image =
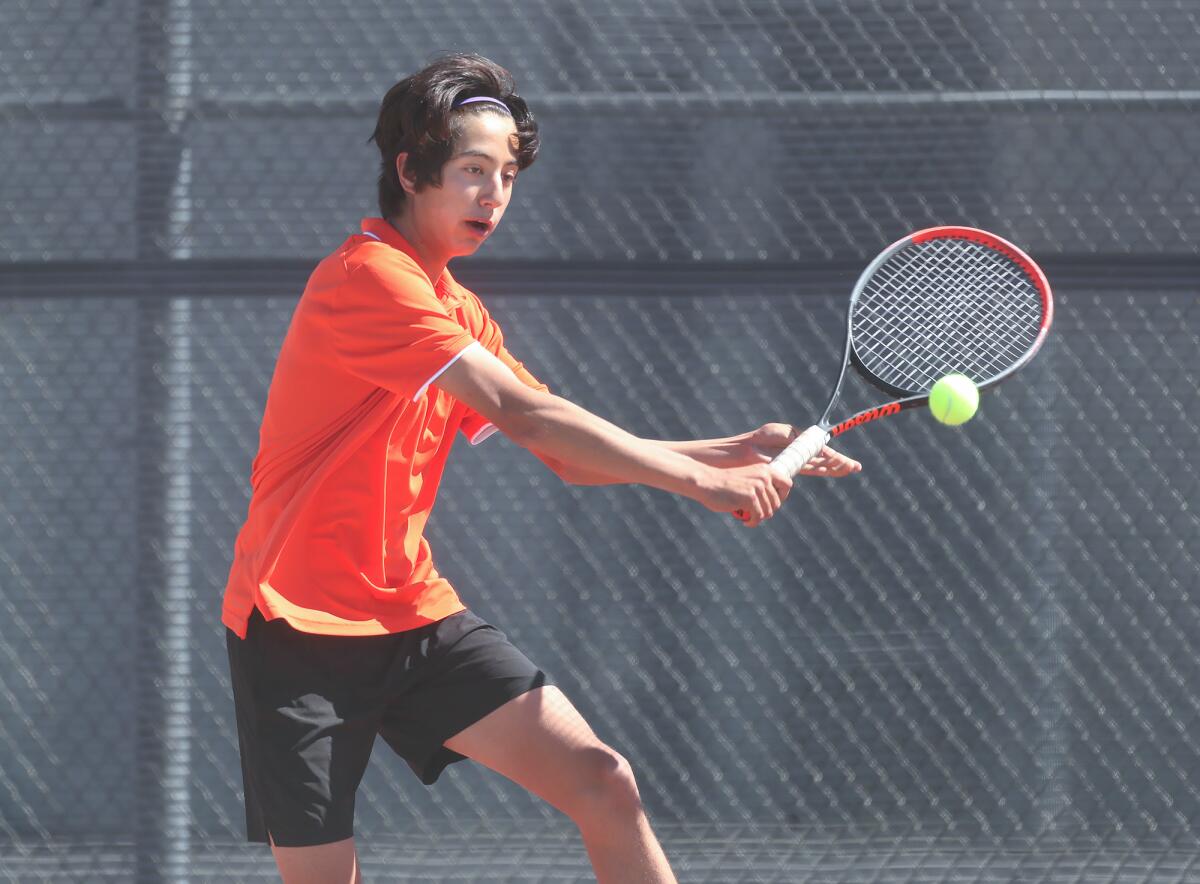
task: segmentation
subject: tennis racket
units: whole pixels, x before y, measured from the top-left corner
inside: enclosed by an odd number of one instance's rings
[[[967,376],[982,390],[993,387],[1030,362],[1045,340],[1053,317],[1052,293],[1042,269],[1018,247],[991,233],[967,227],[938,227],[915,232],[886,248],[861,274],[850,297],[842,368],[823,416],[771,461],[770,467],[791,478],[835,435],[908,409],[927,406],[932,385],[953,371]],[[871,384],[890,399],[837,421],[833,419],[850,363]]]

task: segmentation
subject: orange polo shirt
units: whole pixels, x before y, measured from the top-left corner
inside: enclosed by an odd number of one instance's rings
[[[382,218],[363,219],[361,234],[353,235],[316,267],[297,306],[278,357],[261,427],[259,451],[252,465],[249,513],[237,537],[222,609],[222,622],[244,639],[249,615],[257,605],[267,620],[282,617],[299,631],[340,635],[380,635],[419,627],[465,609],[451,585],[437,573],[424,532],[456,430],[477,444],[497,428],[437,387],[436,378],[470,346],[483,346],[507,364],[526,385],[546,390],[504,347],[500,329],[474,294],[456,283],[448,270],[433,285],[415,260],[407,242]]]

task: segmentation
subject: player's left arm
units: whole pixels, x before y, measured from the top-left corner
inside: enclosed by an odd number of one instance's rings
[[[752,431],[727,438],[684,442],[664,441],[659,443],[711,466],[730,468],[759,463],[768,463],[799,435],[803,428],[781,423],[768,423]],[[801,471],[802,476],[840,477],[861,471],[862,464],[826,445]]]
[[[657,444],[711,466],[722,468],[731,468],[769,462],[785,448],[800,432],[802,428],[780,423],[768,423],[755,430],[735,436],[714,439],[685,441],[652,440]],[[859,472],[862,468],[861,463],[826,446],[801,471],[802,475],[825,477],[840,477]],[[580,485],[595,485],[618,484],[615,480],[602,474],[568,466],[538,453],[539,458],[566,483]]]
[[[769,462],[797,436],[802,429],[781,423],[769,423],[746,433],[724,438],[684,441],[650,440],[669,449],[686,455],[704,464],[720,468],[733,468]],[[481,325],[476,331],[476,337],[525,383],[534,389],[548,390],[506,349],[500,328],[474,293],[468,293],[479,310]],[[827,446],[800,471],[801,475],[833,477],[844,476],[861,470],[861,464]],[[624,483],[604,474],[569,465],[533,450],[536,456],[561,479],[568,484],[593,486]],[[485,437],[492,428],[476,417],[472,426],[485,431],[479,435]]]

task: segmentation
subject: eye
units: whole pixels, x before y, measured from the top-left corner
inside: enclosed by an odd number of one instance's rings
[[[471,174],[482,174],[482,170],[479,166],[475,165],[470,165],[472,166],[465,167],[465,171]]]
[[[504,176],[504,180],[509,183],[514,182],[517,176],[517,172],[507,172]]]

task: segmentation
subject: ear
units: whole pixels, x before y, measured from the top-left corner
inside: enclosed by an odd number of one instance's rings
[[[402,152],[397,154],[395,163],[399,182],[405,193],[411,195],[416,193],[416,184],[415,177],[406,173],[407,152]]]

